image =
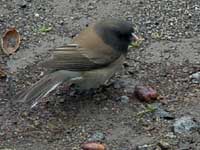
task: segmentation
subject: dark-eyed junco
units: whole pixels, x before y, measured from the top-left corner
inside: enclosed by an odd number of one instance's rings
[[[50,68],[54,70],[52,73],[48,74],[24,92],[21,93],[18,98],[20,101],[25,102],[29,104],[33,107],[37,104],[42,101],[42,98],[46,96],[59,85],[64,82],[70,85],[74,84],[81,89],[97,88],[104,83],[113,76],[116,72],[120,70],[126,54],[127,54],[128,46],[136,37],[132,25],[122,20],[109,19],[101,21],[89,26],[73,39],[72,44],[63,47],[55,48],[53,51],[53,58],[46,63],[45,62],[45,67]]]

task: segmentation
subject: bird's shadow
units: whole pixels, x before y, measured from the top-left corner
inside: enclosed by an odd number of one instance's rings
[[[79,113],[79,110],[85,109],[87,110],[91,108],[98,108],[100,104],[101,105],[106,102],[107,99],[112,97],[112,95],[109,91],[111,90],[111,87],[103,86],[101,86],[101,87],[97,89],[93,89],[81,91],[73,87],[68,91],[66,93],[62,93],[58,95],[54,95],[55,99],[59,99],[58,98],[62,101],[55,101],[57,100],[51,101],[50,100],[47,104],[48,109],[55,112],[57,109],[53,109],[56,107],[61,111],[63,111],[67,113],[72,113],[72,112],[76,114]]]

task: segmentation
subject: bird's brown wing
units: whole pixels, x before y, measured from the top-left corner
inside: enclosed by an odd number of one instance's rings
[[[80,71],[86,71],[94,69],[97,69],[108,65],[120,57],[120,53],[116,52],[112,50],[107,49],[107,50],[108,51],[99,49],[98,51],[93,50],[95,49],[82,48],[75,44],[71,44],[64,47],[55,48],[53,51],[53,58],[45,63],[45,66],[54,70],[61,70]]]
[[[52,51],[54,52],[53,59],[46,63],[46,67],[49,67],[55,70],[59,70],[63,69],[73,71],[85,71],[95,69],[97,69],[105,66],[108,65],[120,57],[121,54],[108,45],[104,43],[104,41],[97,35],[93,26],[87,28],[83,31],[76,37],[73,39],[73,43],[63,47],[56,48]]]

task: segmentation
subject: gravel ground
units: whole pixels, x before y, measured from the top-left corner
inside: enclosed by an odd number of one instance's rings
[[[17,52],[9,57],[1,54],[0,61],[1,67],[8,71],[9,75],[7,79],[0,79],[0,150],[62,150],[67,149],[78,150],[81,143],[89,141],[98,141],[106,144],[109,150],[114,150],[118,149],[125,150],[160,150],[164,149],[175,150],[200,150],[200,84],[193,83],[188,77],[192,74],[200,70],[200,1],[196,0],[126,0],[122,1],[118,0],[103,1],[95,0],[79,0],[75,1],[69,0],[1,0],[0,17],[0,35],[10,26],[15,26],[22,36],[22,42]],[[127,57],[127,61],[124,70],[113,78],[111,86],[97,90],[89,94],[79,95],[81,94],[67,93],[61,88],[51,94],[47,99],[48,103],[40,105],[37,109],[29,110],[25,105],[15,104],[15,94],[23,88],[37,81],[43,74],[46,70],[43,68],[38,68],[36,65],[46,59],[49,54],[48,49],[66,44],[74,36],[89,23],[109,16],[114,17],[121,17],[133,22],[133,24],[138,34],[145,39],[141,46],[131,48]],[[159,92],[163,99],[152,104],[147,104],[136,99],[133,94],[135,84],[144,84],[151,85]],[[43,27],[51,29],[49,32],[42,32]],[[181,121],[181,127],[177,127],[180,123]]]

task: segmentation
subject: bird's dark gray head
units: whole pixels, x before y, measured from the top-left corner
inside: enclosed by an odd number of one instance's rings
[[[125,53],[127,52],[128,46],[131,42],[133,38],[132,34],[134,31],[132,25],[125,21],[121,20],[118,20],[111,19],[107,20],[103,20],[97,23],[95,26],[96,31],[99,36],[101,36],[101,37],[105,43],[109,45],[120,52]]]

